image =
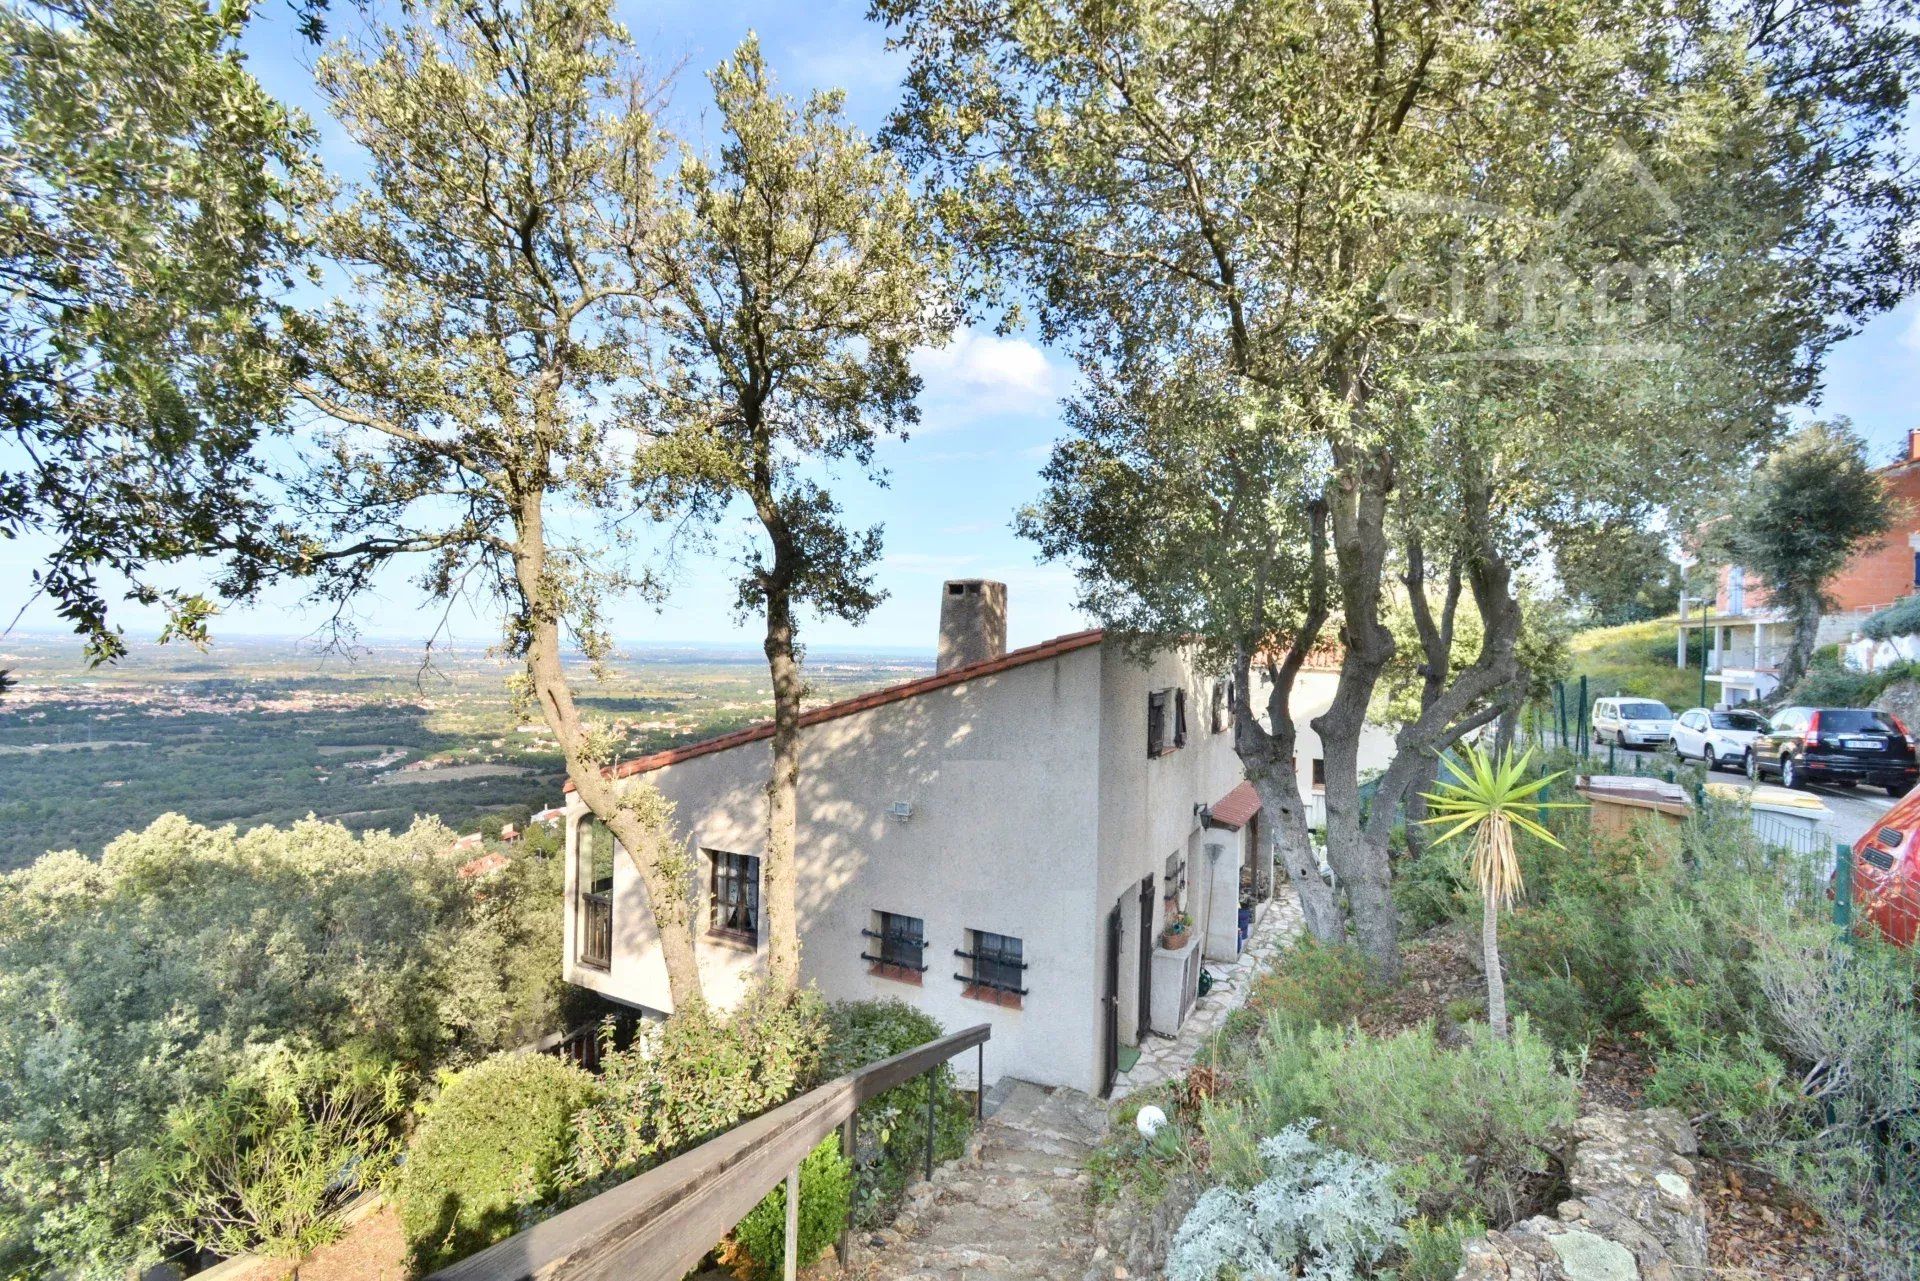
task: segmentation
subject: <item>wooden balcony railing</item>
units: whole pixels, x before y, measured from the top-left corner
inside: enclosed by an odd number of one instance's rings
[[[611,891],[583,894],[580,923],[578,960],[584,964],[605,968],[610,966],[612,934],[612,906]]]
[[[843,1152],[852,1154],[855,1113],[862,1104],[927,1072],[970,1048],[976,1049],[984,1088],[984,1046],[992,1031],[983,1023],[833,1080],[620,1185],[432,1275],[427,1281],[616,1281],[679,1281],[783,1178],[787,1185],[785,1279],[796,1276],[798,1165],[826,1136],[840,1129]],[[926,1169],[931,1177],[935,1093],[928,1090]]]

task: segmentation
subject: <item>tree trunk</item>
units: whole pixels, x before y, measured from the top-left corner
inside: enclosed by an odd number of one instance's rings
[[[1355,456],[1336,446],[1336,470],[1328,508],[1343,617],[1343,659],[1334,697],[1326,710],[1311,722],[1322,742],[1325,771],[1326,838],[1329,864],[1346,894],[1357,942],[1377,979],[1391,983],[1399,977],[1400,957],[1386,841],[1370,837],[1362,823],[1358,776],[1359,745],[1374,690],[1396,648],[1392,635],[1380,619],[1380,595],[1388,547],[1385,520],[1392,483],[1392,461],[1377,449]]]
[[[774,725],[771,767],[766,787],[767,807],[766,863],[767,974],[775,982],[788,989],[798,986],[800,953],[797,922],[797,794],[800,717],[804,685],[795,653],[789,593],[781,589],[768,592],[764,650],[768,661],[774,696]]]
[[[1808,594],[1796,593],[1791,604],[1793,633],[1789,651],[1779,678],[1778,697],[1783,700],[1788,699],[1807,671],[1816,645],[1823,604],[1818,592]]]
[[[1273,841],[1276,859],[1281,862],[1301,907],[1304,923],[1309,933],[1320,942],[1332,944],[1343,940],[1344,926],[1332,888],[1322,876],[1312,842],[1293,764],[1290,758],[1274,762],[1248,763],[1248,775],[1260,797],[1265,825]]]
[[[1255,647],[1273,644],[1264,614],[1256,614],[1247,640],[1236,647],[1234,677],[1239,693],[1233,708],[1235,751],[1260,798],[1276,853],[1300,902],[1305,926],[1319,942],[1343,942],[1346,930],[1336,895],[1320,872],[1299,787],[1296,757],[1297,739],[1290,698],[1299,670],[1317,645],[1328,614],[1326,561],[1327,541],[1325,504],[1315,501],[1309,514],[1311,568],[1307,601],[1297,629],[1277,662],[1267,653],[1267,725],[1263,726],[1253,712],[1252,672]]]
[[[522,602],[526,669],[544,719],[562,749],[568,775],[583,803],[608,828],[639,872],[660,943],[674,1009],[686,1009],[704,1000],[692,934],[693,869],[666,827],[667,804],[649,782],[619,783],[610,776],[605,763],[589,757],[585,729],[562,663],[555,585],[547,581],[542,494],[534,493],[518,504],[513,558]]]
[[[1481,934],[1484,967],[1486,975],[1489,1025],[1497,1039],[1507,1040],[1508,1027],[1503,975],[1498,945],[1498,904],[1492,894],[1484,894],[1483,899],[1483,920]]]

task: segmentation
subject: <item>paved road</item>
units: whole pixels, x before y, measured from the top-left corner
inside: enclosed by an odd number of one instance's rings
[[[1820,799],[1833,813],[1826,825],[1832,840],[1849,844],[1874,827],[1896,800],[1880,790],[1863,786],[1852,789],[1844,789],[1811,783],[1806,790]],[[1708,776],[1713,781],[1738,782],[1743,777],[1738,772],[1717,770]]]

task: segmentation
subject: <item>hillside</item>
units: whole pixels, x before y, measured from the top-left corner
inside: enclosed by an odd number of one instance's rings
[[[1676,712],[1700,705],[1700,676],[1696,647],[1693,665],[1681,670],[1674,665],[1676,619],[1672,617],[1577,633],[1570,641],[1571,660],[1568,678],[1575,685],[1583,674],[1589,679],[1589,699],[1624,694],[1660,699]],[[1717,694],[1716,686],[1708,685],[1709,699]]]

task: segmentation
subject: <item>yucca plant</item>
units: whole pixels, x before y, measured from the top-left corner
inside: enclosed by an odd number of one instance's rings
[[[1477,747],[1464,746],[1464,768],[1446,755],[1440,761],[1453,780],[1437,782],[1435,791],[1422,794],[1429,803],[1430,815],[1421,825],[1450,825],[1433,843],[1437,847],[1468,833],[1472,833],[1471,876],[1483,898],[1482,946],[1488,991],[1488,1020],[1494,1035],[1504,1041],[1508,1031],[1504,987],[1498,947],[1498,911],[1512,904],[1525,889],[1516,851],[1515,831],[1531,835],[1558,849],[1564,847],[1536,816],[1543,809],[1581,808],[1575,802],[1545,802],[1533,799],[1560,774],[1528,779],[1531,750],[1515,758],[1510,749],[1497,760]]]

